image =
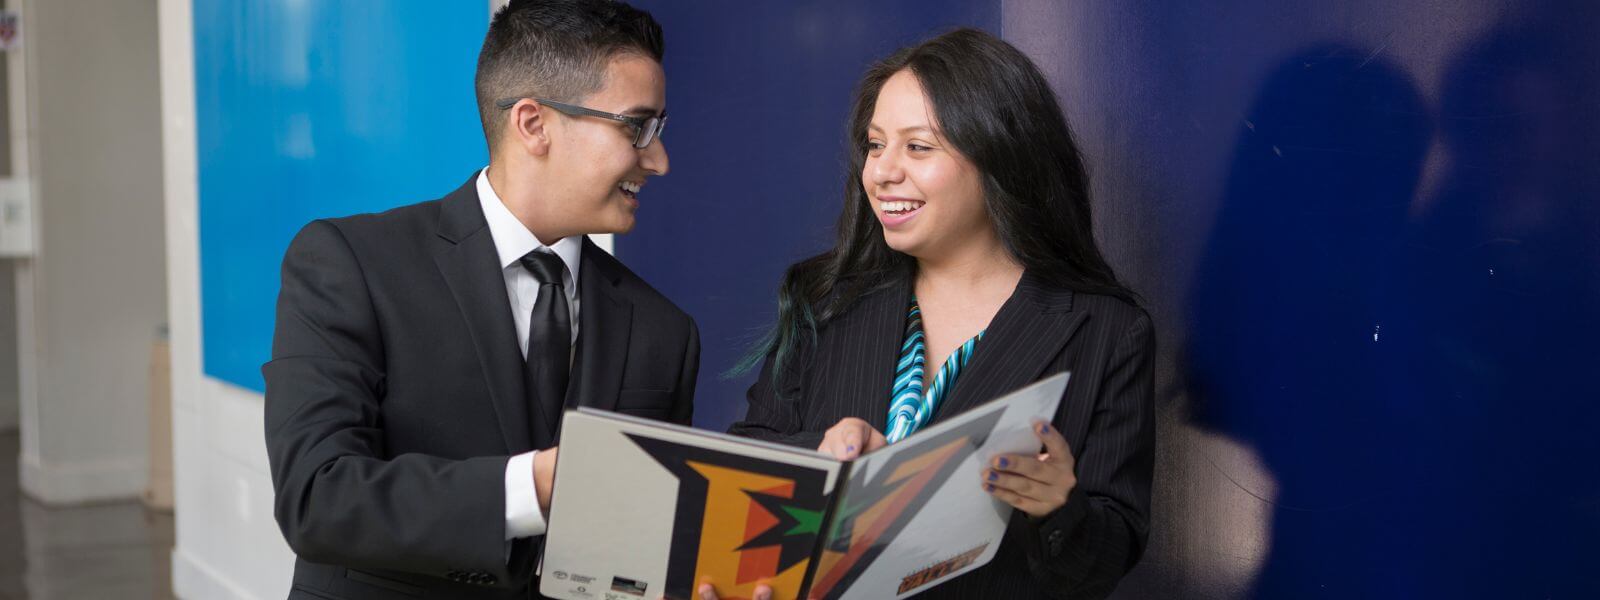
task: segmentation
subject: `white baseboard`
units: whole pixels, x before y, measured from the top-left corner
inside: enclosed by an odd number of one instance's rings
[[[174,548],[171,557],[173,590],[176,596],[183,600],[260,600],[242,587],[231,581],[201,560],[187,553],[181,548]]]
[[[111,500],[138,499],[144,491],[148,478],[148,463],[144,456],[105,460],[43,465],[36,458],[25,453],[19,457],[19,482],[21,489],[26,495],[47,505],[68,505]]]

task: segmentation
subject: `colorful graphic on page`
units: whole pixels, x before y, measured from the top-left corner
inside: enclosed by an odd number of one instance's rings
[[[794,597],[800,590],[819,534],[827,502],[825,494],[826,471],[720,452],[627,433],[627,437],[675,476],[679,482],[665,590],[670,597],[694,597],[693,590],[702,582],[710,581],[722,599],[750,599],[759,583],[771,584],[777,598]]]
[[[877,470],[869,482],[860,463],[846,486],[820,557],[815,582],[807,595],[824,600],[839,598],[887,547],[950,476],[961,462],[983,444],[999,421],[1003,411],[995,411],[931,440],[918,441],[918,450],[898,452]]]

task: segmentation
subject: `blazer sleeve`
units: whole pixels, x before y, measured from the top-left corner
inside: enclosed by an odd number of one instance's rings
[[[731,425],[729,432],[736,435],[810,449],[817,449],[825,435],[825,431],[805,431],[801,403],[803,363],[809,360],[810,352],[807,344],[803,342],[793,351],[794,357],[786,367],[786,374],[777,385],[782,386],[781,393],[774,383],[775,353],[768,352],[759,375],[747,392],[747,411],[744,419]]]
[[[697,323],[690,317],[686,317],[688,334],[685,347],[684,360],[669,420],[678,424],[688,426],[692,424],[694,396],[696,388],[701,352]]]
[[[1111,593],[1123,575],[1139,561],[1148,537],[1148,519],[1154,463],[1154,371],[1155,343],[1150,318],[1142,312],[1113,346],[1086,436],[1076,451],[1077,483],[1062,508],[1038,521],[1014,510],[1012,529],[1019,531],[1031,571],[1052,598],[1103,598]]]
[[[284,258],[272,358],[262,369],[266,384],[265,429],[269,462],[275,490],[274,515],[290,547],[304,560],[358,568],[366,567],[448,576],[464,571],[479,572],[476,583],[508,586],[526,576],[509,570],[523,561],[506,561],[504,475],[509,456],[451,460],[418,454],[389,455],[380,414],[386,378],[381,330],[361,267],[343,233],[334,224],[318,221],[306,226],[292,242]]]

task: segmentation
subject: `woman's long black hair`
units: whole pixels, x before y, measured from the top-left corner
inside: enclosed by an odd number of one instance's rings
[[[1135,295],[1118,281],[1093,239],[1088,176],[1079,151],[1052,88],[1033,62],[1015,47],[981,30],[964,27],[900,50],[869,68],[856,88],[846,143],[850,162],[834,248],[788,267],[781,282],[777,324],[734,372],[745,372],[769,355],[774,355],[773,378],[784,372],[799,343],[814,336],[817,328],[844,313],[864,294],[881,289],[914,272],[915,259],[889,248],[866,194],[862,180],[869,126],[880,89],[892,75],[908,69],[919,81],[937,119],[941,135],[981,173],[987,211],[1006,250],[1033,277],[1075,291],[1111,295],[1135,302]]]

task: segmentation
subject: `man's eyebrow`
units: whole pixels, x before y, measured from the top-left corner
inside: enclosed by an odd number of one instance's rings
[[[661,114],[663,111],[652,106],[642,105],[637,105],[620,113],[625,115],[636,116],[651,117]]]

